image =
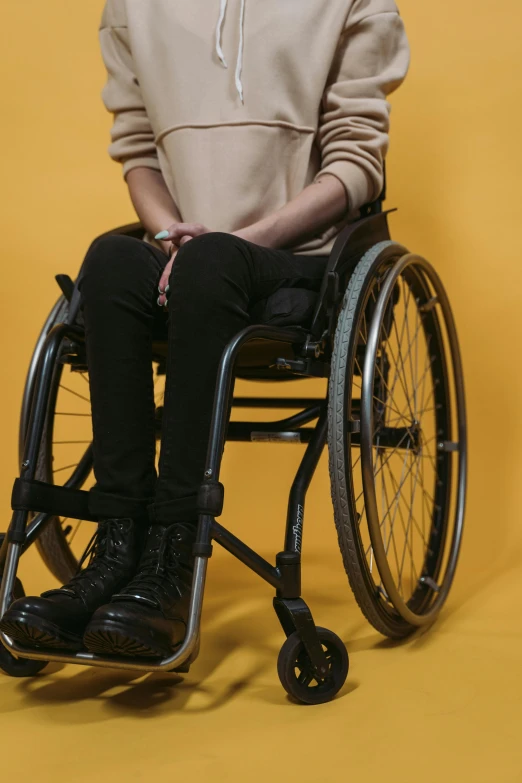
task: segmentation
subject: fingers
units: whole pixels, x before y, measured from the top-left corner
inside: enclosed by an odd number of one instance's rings
[[[158,287],[159,296],[157,298],[157,302],[158,306],[163,307],[167,307],[168,303],[168,299],[169,287],[168,283],[163,285],[161,281]]]
[[[168,303],[169,283],[170,276],[175,256],[175,252],[164,269],[161,276],[158,286],[158,291],[159,295],[157,301],[158,306],[162,307],[166,307]]]
[[[158,286],[158,291],[160,294],[164,293],[168,285],[169,279],[169,274],[165,275],[165,271],[161,277]]]
[[[163,279],[158,286],[159,295],[157,298],[157,302],[158,306],[162,307],[166,307],[168,302],[167,296],[169,289],[168,283],[164,285]]]
[[[182,240],[186,235],[189,239],[193,238],[209,231],[206,228],[200,224],[192,224],[182,223],[172,227],[169,237],[174,244],[180,246]]]
[[[164,231],[159,232],[155,237],[156,239],[164,241],[170,240],[179,247],[182,239],[186,236],[192,238],[205,233],[209,233],[209,229],[201,224],[195,223],[177,223],[179,224],[174,224]]]
[[[171,232],[173,241],[181,239],[185,234],[192,238],[208,232],[210,230],[203,225],[198,223],[180,223],[174,225]]]

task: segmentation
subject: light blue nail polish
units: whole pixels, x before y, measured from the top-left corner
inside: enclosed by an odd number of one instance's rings
[[[155,235],[155,239],[157,240],[161,240],[165,239],[169,236],[169,232],[168,230],[164,230]]]

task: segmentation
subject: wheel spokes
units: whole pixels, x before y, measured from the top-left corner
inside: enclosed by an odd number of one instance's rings
[[[431,447],[436,438],[434,418],[436,413],[433,357],[431,351],[432,335],[426,330],[419,302],[407,280],[400,276],[392,293],[393,308],[386,308],[389,322],[380,324],[379,345],[374,366],[373,404],[375,411],[373,434],[373,471],[375,490],[379,497],[378,508],[380,534],[391,571],[401,596],[407,601],[417,588],[429,547],[429,534],[436,509],[436,503],[430,491],[437,474],[437,463]],[[376,565],[371,541],[367,540],[364,548],[369,570],[381,595],[387,600]],[[354,493],[359,529],[367,535],[367,525],[361,524],[365,514],[363,486]],[[365,313],[362,319],[358,342],[366,346],[369,338],[369,324]],[[383,428],[402,432],[395,442],[382,438]],[[363,376],[361,358],[356,356],[355,365],[358,375]],[[360,456],[352,460],[352,472],[359,462]]]

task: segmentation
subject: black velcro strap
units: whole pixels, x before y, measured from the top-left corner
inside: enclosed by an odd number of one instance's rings
[[[219,481],[205,481],[200,486],[197,499],[197,509],[198,513],[205,514],[215,517],[220,516],[223,510],[224,498],[224,487]]]
[[[14,483],[12,494],[11,503],[13,510],[25,510],[48,513],[59,516],[90,521],[98,521],[89,510],[88,503],[89,492],[81,490],[69,489],[38,481],[31,481],[17,478]]]

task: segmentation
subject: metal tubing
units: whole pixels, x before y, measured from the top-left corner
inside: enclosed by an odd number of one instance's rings
[[[197,534],[196,536],[195,547],[201,547],[207,550],[207,557],[211,556],[212,525],[214,521],[213,517],[205,513],[199,513],[198,518]]]
[[[296,429],[319,417],[324,407],[324,400],[322,405],[313,406],[294,415],[274,422],[233,422],[236,423],[252,425],[252,428],[262,432],[263,428],[267,431],[283,431]]]
[[[252,433],[283,433],[296,431],[301,435],[305,433],[304,437],[300,437],[293,442],[308,442],[311,434],[315,429],[309,428],[302,429],[302,425],[306,424],[313,420],[318,418],[324,407],[324,400],[321,405],[316,405],[308,408],[290,417],[273,422],[229,422],[227,430],[227,440],[242,441],[248,441],[253,440]]]
[[[66,335],[83,336],[82,330],[77,327],[64,324],[60,324],[53,327],[46,336],[39,354],[37,372],[33,382],[34,386],[31,408],[23,451],[21,469],[21,476],[28,480],[34,480],[36,473],[37,461],[45,424],[53,374],[62,340]],[[20,540],[19,536],[26,530],[28,511],[15,511],[13,515],[10,530]],[[0,550],[0,567],[3,567],[7,557],[7,543],[11,537],[9,531]],[[45,520],[39,519],[40,526]]]
[[[135,663],[131,658],[105,657],[85,652],[73,653],[60,653],[56,654],[49,650],[41,651],[23,647],[15,642],[8,636],[0,630],[0,640],[6,649],[16,657],[22,657],[32,660],[43,660],[51,662],[69,663],[142,672],[171,671],[194,659],[197,653],[202,605],[207,565],[207,558],[195,557],[195,563],[188,623],[185,639],[180,648],[170,656],[158,662]],[[16,571],[16,564],[11,568],[10,549],[0,595],[0,604],[2,616],[6,610],[10,595],[6,596],[7,576],[11,574],[10,580],[13,584]],[[10,547],[16,546],[11,543]]]
[[[244,329],[227,345],[221,358],[216,385],[205,476],[217,481],[219,477],[222,455],[224,447],[234,374],[235,361],[242,346],[251,339],[260,338],[288,343],[302,343],[305,338],[303,331],[296,329],[280,329],[268,326],[254,325]]]
[[[68,489],[76,489],[82,486],[87,478],[92,468],[93,461],[92,448],[92,444],[89,445],[72,474],[63,486]],[[43,512],[36,515],[29,524],[26,531],[26,537],[23,548],[24,553],[30,545],[31,546],[54,515],[50,513]],[[0,566],[1,564],[1,549],[0,551]]]
[[[35,381],[37,376],[41,352],[48,333],[65,302],[65,298],[61,295],[50,313],[40,333],[31,359],[27,374],[25,385],[20,418],[19,439],[18,449],[20,465],[23,460],[23,453],[27,431],[28,420],[30,413]]]
[[[61,343],[64,337],[71,334],[79,337],[83,334],[81,329],[65,324],[61,324],[52,328],[45,341],[42,351],[31,410],[24,449],[21,474],[23,478],[31,480],[35,479],[37,458],[44,427],[53,373]]]
[[[36,515],[27,526],[22,550],[22,554],[32,545],[48,524],[55,516],[55,515],[51,513],[41,512]],[[1,562],[1,552],[0,554],[0,564]]]
[[[269,442],[306,443],[310,441],[314,431],[314,427],[304,427],[294,430],[283,431],[277,430],[271,430],[266,427],[262,429],[259,426],[260,423],[252,422],[230,422],[227,431],[227,441],[234,442],[259,442],[265,440]],[[266,433],[268,437],[264,438],[260,437],[261,433]]]
[[[232,407],[245,408],[274,408],[279,409],[292,408],[308,408],[312,406],[322,406],[325,400],[321,398],[269,398],[247,397],[235,397],[232,402]]]
[[[214,521],[212,525],[212,537],[218,543],[275,588],[280,589],[282,586],[281,572],[230,532],[218,523]]]
[[[288,507],[285,540],[285,552],[301,552],[302,533],[303,525],[305,496],[323,450],[326,441],[327,425],[327,410],[325,406],[320,417],[297,472],[290,491]]]
[[[158,662],[137,663],[125,658],[105,657],[85,652],[56,654],[50,651],[40,651],[22,646],[0,631],[0,642],[14,655],[29,659],[72,663],[142,672],[167,671],[180,667],[195,656],[199,640],[200,621],[208,557],[196,556],[186,637],[180,648],[170,656]],[[289,343],[302,343],[304,338],[302,330],[280,329],[265,326],[252,326],[245,329],[232,340],[224,351],[218,372],[207,458],[206,476],[218,481],[233,386],[235,360],[242,346],[251,339],[260,338]],[[82,331],[69,325],[58,325],[51,330],[44,344],[24,450],[24,478],[34,479],[38,452],[43,431],[53,371],[62,339],[69,334],[81,337]],[[198,539],[207,539],[210,533],[215,540],[278,590],[283,586],[280,570],[272,565],[211,518],[201,514],[199,522]],[[306,410],[279,423],[296,427],[321,415],[293,485],[294,494],[304,496],[324,445],[326,429],[326,412],[321,401],[322,412],[313,405]],[[20,542],[8,544],[6,562],[0,592],[0,612],[3,617],[11,600],[18,563],[22,548]],[[89,449],[69,481],[73,481],[88,458]],[[296,400],[286,401],[283,407],[296,407]],[[41,526],[45,521],[42,517],[36,525]],[[304,405],[317,402],[307,400]]]
[[[7,547],[7,552],[0,590],[0,617],[3,616],[11,601],[11,597],[13,593],[18,564],[22,547],[20,543],[10,543]]]

